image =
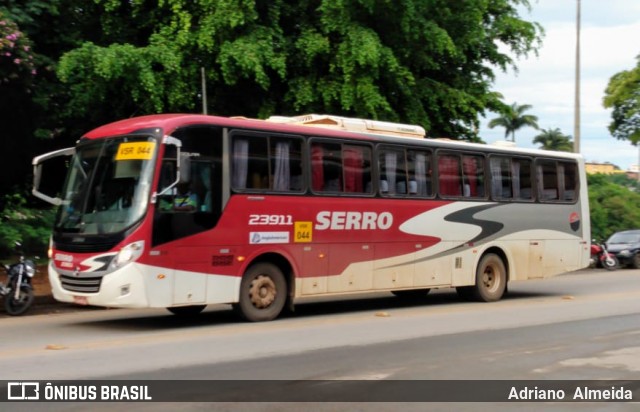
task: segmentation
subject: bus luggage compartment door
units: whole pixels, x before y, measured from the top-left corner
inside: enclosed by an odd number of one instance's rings
[[[542,269],[543,269],[545,246],[545,241],[541,240],[530,240],[529,243],[529,256],[528,279],[536,278],[540,278],[544,275]]]
[[[177,248],[175,257],[177,265],[181,270],[174,271],[173,292],[173,304],[191,304],[204,303],[206,298],[206,290],[207,276],[204,272],[203,268],[210,262],[210,253],[208,254],[209,249],[201,247]]]

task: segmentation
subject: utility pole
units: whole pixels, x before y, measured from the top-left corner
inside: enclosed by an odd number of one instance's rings
[[[576,50],[575,73],[575,90],[574,113],[574,153],[580,153],[580,23],[581,17],[580,13],[581,9],[581,0],[577,0],[576,32]]]
[[[207,115],[207,102],[206,85],[205,68],[201,66],[201,72],[202,92],[202,111],[204,115]]]

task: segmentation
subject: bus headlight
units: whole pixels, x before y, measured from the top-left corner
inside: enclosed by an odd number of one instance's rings
[[[112,262],[112,267],[115,269],[123,266],[138,259],[142,255],[144,248],[144,241],[138,241],[125,246],[118,253],[115,257]]]

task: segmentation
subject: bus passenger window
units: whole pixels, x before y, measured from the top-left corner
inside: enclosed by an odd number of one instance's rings
[[[462,159],[463,165],[463,179],[464,185],[463,192],[465,197],[484,197],[484,158],[480,156],[464,155]]]
[[[312,186],[313,190],[321,192],[341,192],[343,183],[342,178],[342,165],[341,144],[318,143],[314,143],[311,148],[312,166]]]
[[[558,174],[556,162],[549,160],[539,160],[537,163],[536,174],[537,172],[538,194],[540,201],[556,201],[559,199],[558,184]]]
[[[286,137],[257,134],[255,135],[237,135],[233,137],[232,150],[232,189],[239,190],[278,191],[278,192],[299,191],[303,190],[301,158],[301,139]]]
[[[431,154],[427,152],[412,150],[407,151],[407,164],[409,172],[409,182],[408,186],[410,195],[422,197],[428,197],[432,195],[431,166]]]
[[[290,170],[290,177],[289,186],[288,190],[295,191],[302,191],[305,187],[303,178],[302,157],[302,139],[296,139],[291,141],[289,156]]]
[[[577,186],[576,184],[577,180],[577,172],[575,163],[562,162],[560,165],[562,173],[560,176],[564,184],[562,185],[563,189],[563,195],[562,199],[566,201],[575,201],[577,198],[577,192],[576,194]]]
[[[311,143],[311,169],[312,189],[317,192],[349,193],[360,194],[372,192],[371,179],[371,148],[363,145],[328,143],[315,143]]]
[[[301,139],[270,137],[270,151],[269,155],[270,167],[269,189],[276,191],[300,191],[302,188],[301,147]]]
[[[237,190],[269,188],[268,139],[255,136],[238,136],[233,140],[232,149],[232,187]]]
[[[506,157],[492,156],[490,159],[491,187],[491,196],[493,200],[512,199],[512,192],[511,159]]]
[[[321,144],[312,144],[311,149],[311,167],[312,189],[315,191],[322,191],[324,184],[323,156],[324,151]]]
[[[461,180],[460,159],[458,155],[440,154],[438,157],[438,171],[439,193],[443,196],[461,196],[462,194]]]
[[[403,195],[407,193],[407,180],[404,150],[391,147],[380,149],[379,164],[381,178],[380,183],[380,192],[384,195],[394,195],[398,194]]]
[[[322,191],[337,192],[342,191],[342,167],[341,150],[340,145],[335,145],[325,145],[324,156],[322,162],[324,179]]]
[[[511,166],[512,170],[514,199],[530,201],[533,200],[532,179],[532,162],[528,159],[513,159]]]
[[[370,184],[366,184],[371,181],[370,163],[371,165],[371,150],[369,147],[352,145],[343,145],[343,151],[345,192],[350,193],[371,193],[372,189]]]

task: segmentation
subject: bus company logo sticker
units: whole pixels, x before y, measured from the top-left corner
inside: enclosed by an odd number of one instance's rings
[[[73,256],[60,253],[56,253],[53,258],[58,267],[73,270],[76,272],[94,272],[107,270],[110,263],[116,255],[116,253],[111,252],[94,256],[79,262],[79,266],[73,262]]]
[[[350,211],[322,211],[317,214],[316,219],[315,230],[386,230],[392,227],[393,221],[393,215],[389,212],[382,212],[380,213],[368,211],[364,212]]]
[[[116,253],[108,253],[106,254],[98,255],[87,259],[81,262],[82,266],[87,268],[82,271],[87,272],[91,272],[102,271],[107,270],[109,265],[113,259],[116,255]]]
[[[249,232],[249,244],[285,244],[290,242],[290,232]]]
[[[572,212],[569,217],[569,220],[570,226],[573,231],[577,231],[580,227],[580,217],[578,213],[576,212]]]

